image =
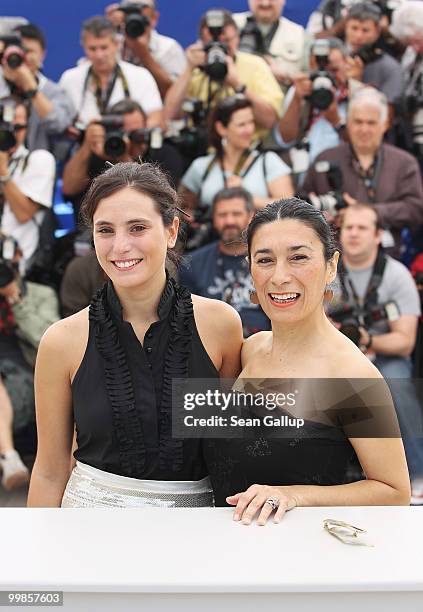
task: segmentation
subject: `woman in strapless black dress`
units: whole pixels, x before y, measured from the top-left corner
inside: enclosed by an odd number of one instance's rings
[[[336,249],[329,225],[323,215],[308,203],[295,198],[271,203],[254,215],[247,232],[249,262],[256,293],[252,295],[272,322],[272,331],[254,334],[243,345],[241,378],[245,388],[272,378],[272,386],[277,381],[296,380],[309,388],[318,377],[328,383],[321,386],[313,411],[301,390],[295,408],[280,408],[270,414],[305,419],[302,427],[285,428],[284,438],[278,432],[278,426],[267,427],[260,423],[237,432],[243,438],[222,440],[204,440],[204,450],[217,505],[234,505],[234,519],[249,524],[257,513],[259,524],[264,524],[274,509],[276,522],[280,520],[284,512],[296,506],[377,505],[408,504],[410,497],[409,480],[403,447],[391,399],[380,373],[357,347],[331,324],[324,313],[324,299],[330,299],[329,284],[335,280],[339,253]],[[348,470],[358,460],[366,477],[348,483]]]
[[[236,312],[225,303],[190,295],[186,289],[179,287],[166,271],[165,262],[177,239],[179,220],[177,216],[177,195],[159,169],[151,164],[119,163],[94,179],[83,205],[86,220],[92,227],[97,258],[109,280],[94,298],[89,308],[59,322],[48,330],[40,345],[36,370],[37,423],[39,446],[31,480],[28,502],[30,506],[110,506],[121,507],[151,505],[167,507],[212,505],[213,497],[199,440],[176,439],[172,434],[172,379],[177,378],[210,378],[239,375],[242,338],[241,322]],[[75,425],[77,438],[76,465],[70,474],[72,440]]]

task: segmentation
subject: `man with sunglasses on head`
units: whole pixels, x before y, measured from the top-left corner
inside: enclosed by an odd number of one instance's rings
[[[0,69],[0,100],[14,98],[15,100],[27,102],[30,111],[26,141],[26,145],[31,152],[37,149],[52,149],[54,142],[54,137],[61,135],[71,123],[75,112],[71,99],[63,89],[42,74],[41,70],[46,53],[46,42],[43,32],[34,24],[29,23],[15,27],[13,32],[20,36],[20,43],[22,47],[23,61],[19,66],[13,68],[9,66],[7,61],[3,58]],[[4,43],[0,41],[0,55],[3,50]]]
[[[156,81],[163,98],[174,80],[186,69],[186,60],[184,51],[180,44],[174,39],[159,33],[156,28],[160,14],[157,9],[157,0],[125,0],[120,3],[113,3],[106,7],[106,15],[122,34],[122,45],[121,54],[123,60],[148,69]],[[134,27],[133,23],[139,23],[138,28]]]
[[[17,241],[22,252],[22,258],[20,262],[20,271],[24,275],[31,258],[38,246],[40,233],[40,227],[47,208],[51,208],[56,169],[55,159],[49,151],[40,149],[31,152],[24,146],[28,125],[28,110],[25,104],[19,103],[15,107],[6,105],[2,110],[3,118],[3,124],[1,128],[2,144],[7,140],[10,145],[5,151],[6,145],[0,147],[0,206],[1,219],[0,226],[1,232],[12,237]]]

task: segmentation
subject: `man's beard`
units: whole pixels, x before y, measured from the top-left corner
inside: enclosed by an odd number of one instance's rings
[[[243,232],[244,230],[236,226],[229,226],[224,228],[220,233],[221,240],[225,245],[229,246],[236,245],[240,245],[244,243],[243,236]]]

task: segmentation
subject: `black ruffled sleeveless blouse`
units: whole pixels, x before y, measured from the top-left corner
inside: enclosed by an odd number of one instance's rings
[[[159,321],[153,323],[146,332],[143,346],[138,340],[130,323],[123,320],[121,305],[110,281],[97,294],[90,306],[89,319],[89,337],[85,355],[72,383],[73,410],[77,433],[78,448],[75,453],[76,459],[90,466],[112,473],[133,478],[155,480],[198,480],[208,475],[202,454],[201,440],[172,439],[172,378],[218,378],[218,374],[201,341],[196,327],[190,293],[169,277],[158,306]]]

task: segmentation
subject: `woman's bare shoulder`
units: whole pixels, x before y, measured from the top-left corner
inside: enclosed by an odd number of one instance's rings
[[[212,299],[192,294],[192,299],[195,318],[207,319],[210,325],[224,329],[228,327],[237,327],[241,326],[241,320],[239,314],[233,307],[226,303],[216,299]]]
[[[51,363],[52,360],[60,362],[65,370],[72,376],[76,371],[80,364],[84,355],[88,341],[89,330],[88,307],[75,314],[58,321],[48,328],[41,340],[37,357],[38,365],[41,363]]]
[[[272,335],[272,331],[262,331],[256,333],[245,339],[243,344],[242,351],[242,363],[245,364],[246,360],[251,359],[253,356],[262,351],[268,346]]]

